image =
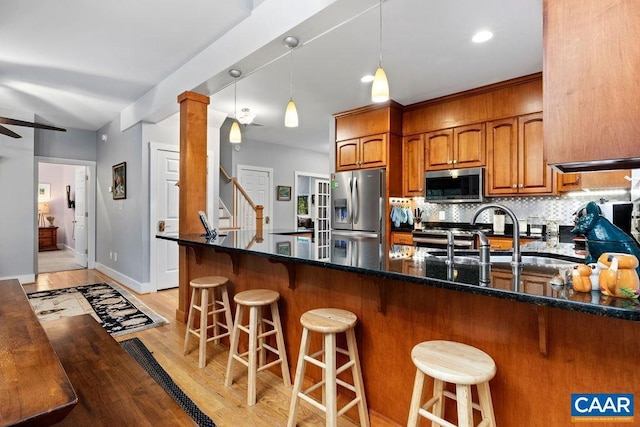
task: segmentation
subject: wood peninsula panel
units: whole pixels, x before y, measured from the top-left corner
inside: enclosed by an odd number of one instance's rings
[[[640,80],[638,76],[638,65],[640,60],[640,4],[637,0],[544,0],[543,40],[545,140],[549,164],[640,158],[638,143],[640,136]],[[629,168],[622,162],[617,165],[609,163],[603,164],[596,169]],[[587,166],[584,170],[596,170],[595,165]]]
[[[271,263],[264,257],[241,253],[239,273],[233,277],[230,259],[205,248],[200,265],[190,258],[189,269],[194,277],[216,273],[231,277],[231,293],[258,287],[276,290],[281,294],[280,306],[288,358],[291,372],[295,371],[302,330],[299,319],[303,312],[313,308],[332,307],[350,310],[358,316],[356,334],[363,372],[365,390],[370,410],[402,425],[406,425],[415,371],[410,355],[412,347],[422,341],[433,339],[449,339],[472,345],[488,353],[497,363],[497,375],[490,383],[498,425],[516,426],[527,420],[533,425],[557,426],[571,424],[571,393],[616,391],[634,393],[640,383],[640,371],[633,368],[640,336],[640,323],[552,308],[548,308],[546,321],[548,325],[547,356],[540,352],[538,311],[535,305],[410,283],[398,280],[389,280],[320,267],[297,264],[295,289],[289,289],[287,270],[281,265]],[[320,378],[319,371],[310,367],[306,377],[317,382]],[[380,311],[380,288],[385,290],[384,311]],[[319,349],[320,342],[317,338],[312,345]],[[354,411],[350,417],[358,419]]]
[[[402,120],[404,136],[427,132],[440,129],[449,128],[536,112],[542,111],[542,76],[540,72],[531,75],[518,78],[427,101],[405,106]]]

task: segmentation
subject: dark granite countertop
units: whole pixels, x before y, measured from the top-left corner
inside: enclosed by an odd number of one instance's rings
[[[517,301],[627,320],[640,321],[640,306],[637,300],[626,299],[606,296],[597,291],[586,293],[575,292],[570,285],[551,285],[550,280],[559,273],[569,275],[574,263],[582,263],[584,257],[574,252],[572,245],[564,243],[555,248],[547,248],[541,240],[522,245],[522,255],[558,260],[536,265],[527,263],[514,271],[509,261],[510,252],[498,253],[492,251],[492,255],[503,255],[503,259],[491,265],[489,271],[481,271],[479,264],[473,261],[474,251],[456,251],[456,260],[451,267],[442,259],[443,251],[430,251],[409,246],[392,246],[389,252],[374,239],[363,236],[334,233],[322,243],[308,237],[308,232],[298,232],[291,230],[272,230],[264,232],[260,240],[253,231],[233,231],[210,240],[198,235],[157,234],[157,238],[174,241],[180,244],[213,249],[217,251],[249,254],[266,257],[283,262],[300,263],[378,277]],[[481,284],[482,273],[486,273],[487,283]]]

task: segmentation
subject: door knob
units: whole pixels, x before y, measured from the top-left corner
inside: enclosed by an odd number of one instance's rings
[[[160,232],[164,232],[166,227],[166,224],[164,220],[160,220],[158,223],[158,231]]]

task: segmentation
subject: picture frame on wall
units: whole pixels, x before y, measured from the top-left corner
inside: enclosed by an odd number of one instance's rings
[[[51,197],[50,188],[50,184],[48,183],[39,183],[38,186],[38,202],[45,202],[49,201]]]
[[[122,199],[126,199],[126,161],[121,163],[117,164],[112,167],[112,196],[114,200]]]
[[[280,242],[276,243],[276,253],[279,255],[291,256],[291,242],[286,241],[288,242]]]
[[[291,199],[291,186],[277,186],[277,193],[276,191],[278,201],[290,201]]]

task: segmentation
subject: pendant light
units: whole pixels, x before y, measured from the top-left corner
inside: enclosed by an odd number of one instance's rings
[[[379,11],[379,19],[380,23],[379,36],[380,37],[379,44],[379,65],[376,71],[372,85],[372,102],[384,102],[389,100],[389,86],[385,71],[382,67],[382,0],[380,0]]]
[[[285,113],[285,117],[284,121],[286,127],[298,127],[298,115],[295,103],[294,103],[292,95],[293,95],[293,49],[298,46],[299,42],[298,38],[291,36],[289,36],[284,39],[284,43],[290,50],[291,61],[290,74],[290,99],[287,105]]]
[[[237,144],[241,143],[241,133],[240,128],[238,122],[236,118],[237,104],[237,80],[242,74],[241,70],[234,69],[230,69],[229,73],[234,79],[234,111],[233,122],[230,131],[229,138],[229,142],[233,144]]]

